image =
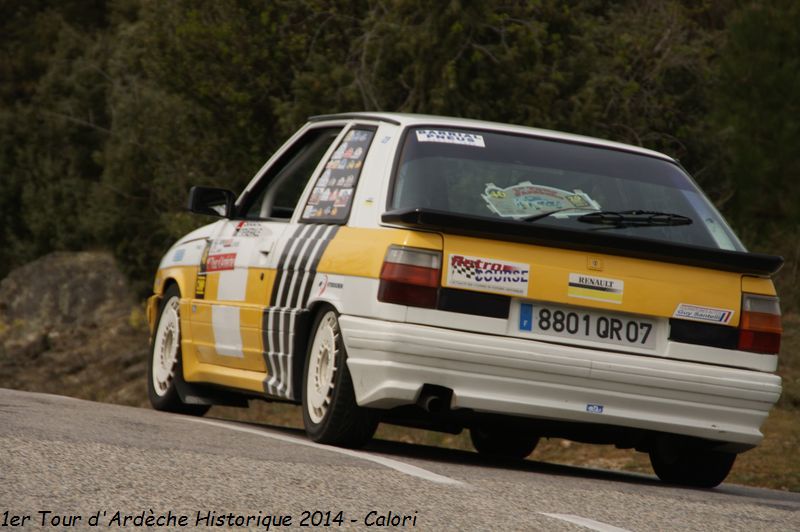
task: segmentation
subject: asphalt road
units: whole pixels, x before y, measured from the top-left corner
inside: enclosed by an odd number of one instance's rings
[[[355,529],[484,530],[800,530],[800,494],[723,484],[715,490],[681,489],[660,484],[655,477],[547,464],[530,461],[514,465],[484,465],[471,453],[376,441],[364,451],[346,451],[310,443],[299,431],[203,418],[198,419],[56,396],[0,389],[0,529],[74,529],[119,528],[192,529],[196,528],[278,530],[305,528]]]

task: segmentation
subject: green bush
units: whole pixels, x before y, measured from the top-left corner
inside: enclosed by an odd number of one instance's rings
[[[788,0],[763,3],[666,1],[616,2],[542,0],[529,3],[396,0],[390,2],[302,0],[216,2],[127,0],[0,2],[0,41],[7,52],[0,59],[5,81],[0,92],[0,278],[13,267],[54,249],[112,248],[134,285],[146,292],[159,257],[174,239],[201,221],[184,213],[186,193],[191,184],[217,185],[240,191],[272,152],[310,115],[355,110],[383,110],[455,115],[571,131],[651,147],[679,158],[756,250],[784,252],[791,260],[779,277],[786,308],[797,309],[796,271],[800,192],[797,186],[798,103],[798,5]]]

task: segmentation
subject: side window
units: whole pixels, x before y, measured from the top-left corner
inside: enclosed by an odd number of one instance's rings
[[[257,186],[245,201],[242,212],[245,219],[251,220],[275,218],[287,219],[291,217],[305,187],[323,156],[342,129],[341,127],[311,129],[292,145],[270,168],[261,178]]]
[[[302,214],[302,221],[330,223],[344,223],[347,219],[352,206],[355,189],[359,179],[363,164],[375,133],[375,128],[355,127],[347,133],[326,164],[325,169],[316,182]]]

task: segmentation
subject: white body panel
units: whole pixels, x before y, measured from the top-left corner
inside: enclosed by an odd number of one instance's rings
[[[738,444],[741,450],[756,445],[763,437],[759,428],[781,391],[780,377],[759,372],[617,353],[518,339],[448,330],[434,327],[341,316],[340,321],[348,353],[348,366],[351,372],[358,402],[363,406],[386,408],[415,402],[424,383],[444,386],[453,390],[452,408],[468,408],[480,411],[554,419],[608,424],[688,435]],[[603,413],[590,413],[590,408],[600,406]]]

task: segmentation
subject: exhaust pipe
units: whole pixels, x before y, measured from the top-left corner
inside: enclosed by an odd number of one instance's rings
[[[426,397],[421,398],[420,405],[423,409],[430,413],[440,413],[444,408],[444,401],[439,397],[435,395],[431,395]]]
[[[448,411],[450,408],[453,392],[451,389],[439,386],[425,384],[421,392],[417,404],[419,406],[427,412],[434,414],[439,414]]]

